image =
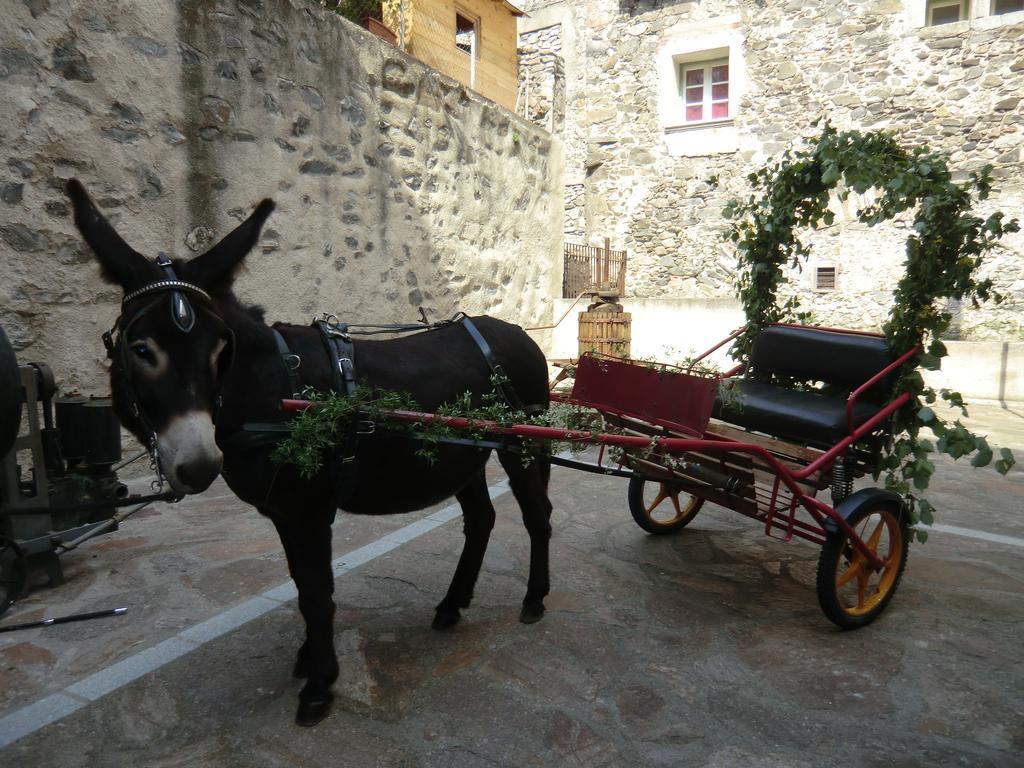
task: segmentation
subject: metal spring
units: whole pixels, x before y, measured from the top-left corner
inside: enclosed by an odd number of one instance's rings
[[[840,503],[852,493],[854,478],[848,467],[848,459],[845,457],[840,457],[833,465],[831,472],[831,497],[833,505]]]

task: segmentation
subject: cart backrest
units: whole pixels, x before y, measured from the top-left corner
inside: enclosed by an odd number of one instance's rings
[[[883,337],[875,335],[843,332],[813,327],[780,325],[773,325],[763,329],[754,340],[750,361],[751,369],[756,373],[770,373],[808,381],[821,381],[846,387],[855,388],[866,382],[895,360]],[[869,394],[875,397],[887,397],[891,391],[893,379],[891,374],[873,387]]]

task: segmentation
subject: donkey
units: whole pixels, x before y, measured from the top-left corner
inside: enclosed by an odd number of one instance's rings
[[[235,272],[255,243],[274,205],[270,199],[260,202],[248,219],[206,252],[187,261],[158,259],[160,266],[132,249],[95,207],[81,183],[72,179],[67,185],[77,227],[98,260],[104,278],[124,289],[121,316],[106,339],[112,362],[110,374],[114,406],[124,426],[154,449],[170,487],[182,494],[201,493],[221,473],[234,493],[272,521],[280,537],[307,630],[297,654],[293,674],[306,681],[299,695],[296,723],[311,727],[329,714],[338,667],[333,638],[334,582],[331,565],[331,528],[337,507],[356,514],[389,514],[419,510],[455,495],[463,512],[465,544],[449,589],[435,610],[434,629],[450,628],[469,605],[495,519],[483,470],[491,450],[473,446],[439,446],[433,465],[417,455],[414,441],[385,435],[361,439],[355,450],[355,471],[341,503],[329,468],[306,481],[294,467],[273,463],[270,447],[240,440],[245,423],[285,421],[279,403],[299,387],[332,388],[332,362],[317,328],[287,324],[266,325],[261,308],[243,306],[232,292]],[[455,324],[401,338],[353,341],[357,379],[378,388],[406,392],[430,411],[470,391],[477,401],[492,388],[492,371],[467,329]],[[538,459],[527,466],[513,453],[498,450],[498,458],[508,477],[531,542],[529,577],[519,619],[527,624],[541,619],[549,586],[550,503],[546,495],[551,463]],[[473,318],[522,402],[548,406],[547,371],[543,353],[521,328],[490,317]],[[292,356],[285,359],[276,330]],[[294,372],[285,361],[301,361]]]

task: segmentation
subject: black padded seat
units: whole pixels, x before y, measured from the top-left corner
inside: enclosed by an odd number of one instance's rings
[[[725,422],[781,438],[820,448],[831,447],[849,434],[846,413],[846,399],[813,391],[801,391],[761,381],[771,374],[803,381],[820,381],[852,391],[868,381],[894,361],[894,357],[881,336],[804,326],[774,325],[763,329],[754,340],[750,357],[751,378],[734,379],[732,393],[724,404],[716,399],[713,415]],[[890,374],[857,399],[853,411],[853,427],[860,426],[880,410],[892,387],[894,376]]]
[[[855,389],[892,363],[895,358],[888,348],[885,339],[876,335],[841,332],[817,327],[782,325],[765,327],[754,340],[750,358],[750,369],[762,375],[770,373],[806,381],[822,381]],[[867,395],[876,400],[883,400],[889,396],[895,378],[890,375],[877,384]]]
[[[734,379],[732,389],[724,407],[720,400],[716,400],[713,412],[714,417],[734,425],[819,448],[829,448],[848,434],[845,400],[813,392],[791,390],[771,384],[745,379]],[[881,407],[858,400],[853,409],[854,425],[859,426],[877,413]]]

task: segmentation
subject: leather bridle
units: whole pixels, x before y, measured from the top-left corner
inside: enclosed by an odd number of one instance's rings
[[[162,487],[165,475],[161,466],[157,446],[157,434],[140,404],[131,372],[133,368],[129,355],[128,335],[133,325],[159,305],[169,293],[170,309],[174,324],[183,333],[188,334],[194,329],[196,316],[193,300],[201,310],[214,317],[222,327],[227,338],[227,362],[218,372],[221,376],[230,364],[234,348],[234,334],[224,321],[211,296],[199,286],[179,279],[169,258],[162,252],[155,258],[155,264],[163,272],[164,277],[126,294],[122,300],[120,313],[111,329],[102,335],[108,358],[114,361],[113,376],[120,378],[120,389],[128,401],[129,410],[138,421],[146,435],[147,448],[151,458],[151,467],[156,475],[158,484]],[[137,309],[129,307],[145,297],[153,297]],[[219,392],[214,400],[214,420],[220,404]]]

